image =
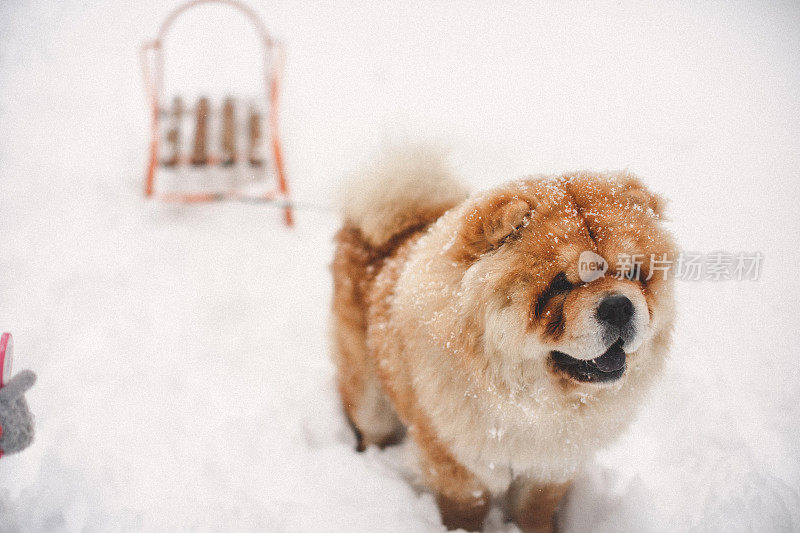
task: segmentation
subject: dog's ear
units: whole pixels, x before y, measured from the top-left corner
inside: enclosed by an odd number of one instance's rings
[[[529,202],[511,194],[496,194],[478,202],[466,213],[457,237],[457,245],[455,254],[459,260],[472,260],[489,251],[501,245],[506,239],[519,231],[526,223],[530,216],[532,208]]]
[[[638,205],[645,209],[652,211],[656,218],[662,218],[664,214],[667,201],[661,195],[651,192],[637,177],[629,176],[623,184],[623,197],[635,205]]]

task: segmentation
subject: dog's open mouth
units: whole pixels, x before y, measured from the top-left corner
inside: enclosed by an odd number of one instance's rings
[[[626,366],[626,355],[623,349],[623,340],[619,339],[611,345],[605,353],[591,360],[585,360],[577,359],[565,353],[557,351],[551,352],[551,360],[554,367],[558,370],[565,373],[575,380],[583,382],[605,382],[617,380],[624,374]]]

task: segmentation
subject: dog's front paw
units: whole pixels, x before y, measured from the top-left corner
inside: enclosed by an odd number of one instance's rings
[[[484,492],[476,492],[469,497],[464,499],[455,499],[439,494],[436,498],[443,524],[449,530],[463,529],[467,531],[481,531],[484,520],[490,508],[490,499],[488,494]]]

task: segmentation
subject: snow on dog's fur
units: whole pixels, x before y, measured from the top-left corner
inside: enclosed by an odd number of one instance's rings
[[[632,175],[583,173],[518,180],[470,197],[435,151],[419,146],[395,151],[358,176],[344,198],[343,225],[336,238],[332,324],[333,350],[341,398],[359,439],[359,446],[390,444],[407,428],[418,448],[425,482],[435,494],[445,526],[480,529],[492,496],[504,496],[510,516],[525,530],[550,530],[558,504],[581,464],[592,452],[618,435],[631,420],[638,401],[664,364],[674,316],[671,273],[655,269],[649,258],[670,262],[677,254],[672,238],[660,224],[664,204]],[[587,284],[580,281],[577,258],[588,249],[607,259],[610,273]],[[623,279],[613,276],[623,256],[645,259]]]

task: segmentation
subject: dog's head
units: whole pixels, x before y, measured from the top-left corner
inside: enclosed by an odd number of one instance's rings
[[[639,180],[628,174],[611,175],[586,173],[555,178],[539,178],[514,182],[473,199],[461,214],[456,234],[446,253],[462,272],[458,301],[461,316],[477,334],[474,342],[479,345],[487,369],[507,381],[546,378],[565,387],[589,387],[618,382],[634,367],[645,368],[654,343],[667,344],[673,313],[671,267],[676,257],[676,245],[661,223],[663,201],[644,187]]]

